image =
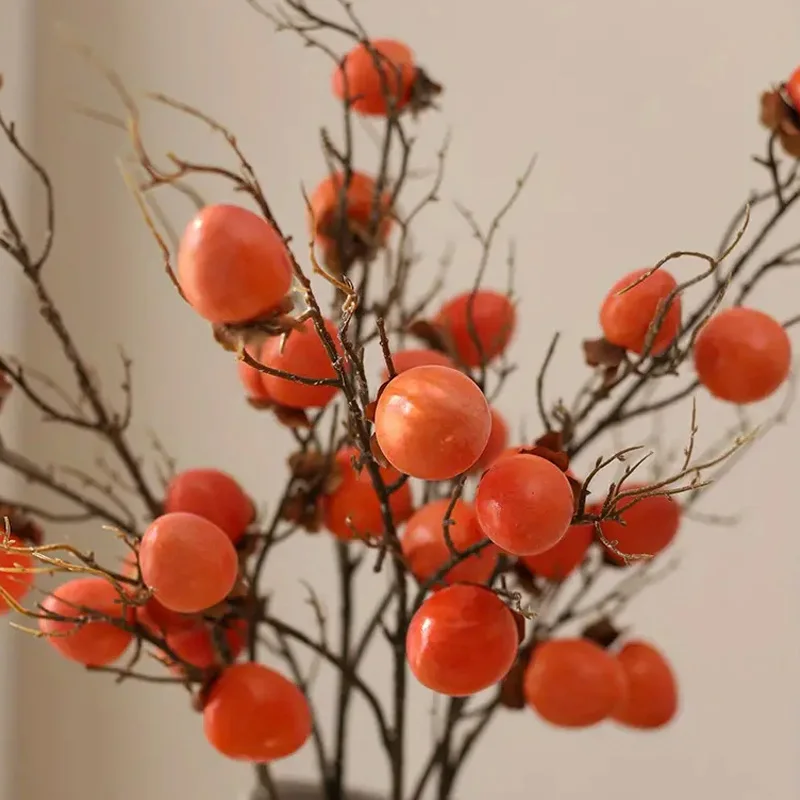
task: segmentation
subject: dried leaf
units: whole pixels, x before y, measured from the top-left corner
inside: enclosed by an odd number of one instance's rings
[[[236,353],[239,349],[240,335],[232,331],[228,326],[215,323],[212,327],[212,333],[215,341],[227,351]]]
[[[530,649],[521,649],[518,657],[511,669],[500,683],[499,701],[502,706],[509,709],[521,710],[526,707],[524,688],[524,678],[531,654]]]
[[[216,605],[204,610],[203,613],[204,618],[218,620],[223,618],[230,613],[231,608],[226,599]]]
[[[560,451],[553,451],[548,448],[539,446],[535,446],[528,448],[520,448],[520,452],[531,455],[535,455],[548,461],[558,467],[561,471],[566,473],[569,468],[569,457],[566,452]]]
[[[582,632],[582,637],[590,640],[605,649],[610,648],[618,639],[622,632],[614,625],[610,619],[604,617],[586,627]]]
[[[417,68],[414,80],[409,89],[409,98],[408,107],[411,111],[412,117],[416,119],[417,115],[422,111],[429,108],[435,107],[435,100],[444,90],[443,85],[434,81],[422,68]]]
[[[280,305],[264,316],[241,323],[212,324],[212,332],[215,340],[225,349],[232,352],[238,352],[243,345],[257,350],[266,338],[285,335],[295,330],[303,329],[303,322],[291,314],[294,308],[294,301],[291,295],[286,295]]]
[[[296,524],[309,533],[318,533],[322,526],[323,512],[320,493],[317,489],[311,490],[305,487],[298,487],[283,504],[281,519]]]
[[[4,518],[8,518],[10,525],[10,529],[13,537],[30,546],[38,547],[44,542],[44,532],[40,525],[28,516],[20,512],[15,506],[3,504],[0,504],[0,521]]]
[[[407,327],[406,331],[422,341],[431,349],[448,354],[452,354],[452,348],[450,345],[447,333],[442,327],[429,320],[420,319],[412,321]]]
[[[304,409],[297,409],[279,405],[273,403],[272,408],[277,420],[286,427],[291,429],[308,428],[310,425],[310,421],[306,412]]]
[[[781,145],[788,155],[795,157],[800,157],[800,116],[786,101],[779,90],[773,90],[762,94],[761,98],[760,119],[762,125],[777,134]]]
[[[760,100],[760,121],[763,126],[772,131],[778,131],[782,121],[786,115],[786,105],[778,89],[762,93]]]
[[[586,364],[591,367],[597,367],[599,366],[616,369],[625,361],[626,355],[625,349],[609,342],[603,338],[593,340],[585,340],[583,344],[584,356]]]
[[[534,446],[546,448],[552,451],[559,452],[564,452],[565,448],[563,433],[560,431],[549,431],[534,441]]]
[[[228,600],[234,600],[243,598],[248,596],[250,587],[247,581],[241,573],[228,596]]]
[[[779,132],[779,139],[783,148],[788,155],[795,158],[800,158],[800,131],[793,126],[785,125]]]
[[[253,397],[251,396],[246,398],[248,403],[253,409],[258,410],[271,410],[275,404],[268,400],[261,398]]]
[[[245,534],[236,544],[236,549],[239,556],[240,563],[244,564],[257,551],[260,538],[257,534]]]
[[[612,386],[616,379],[619,370],[619,366],[607,366],[604,370],[599,392],[603,392]]]
[[[388,379],[380,385],[377,391],[375,399],[376,404],[380,399],[384,391],[390,382],[392,378]]]
[[[579,501],[583,490],[583,482],[579,480],[569,473],[565,474],[571,487],[576,505]],[[587,492],[587,498],[590,493],[591,492]]]
[[[307,450],[294,452],[288,457],[287,462],[293,476],[302,480],[312,481],[321,477],[328,467],[328,457],[324,454],[317,450]]]
[[[208,672],[202,684],[192,696],[191,706],[195,712],[202,713],[208,701],[212,689],[223,670],[219,667],[215,667]]]
[[[377,399],[367,404],[364,410],[364,414],[365,418],[368,422],[373,423],[375,418],[375,413],[377,406]]]

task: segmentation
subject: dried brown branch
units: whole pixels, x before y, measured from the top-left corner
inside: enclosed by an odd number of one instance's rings
[[[93,378],[90,368],[78,349],[42,277],[43,268],[51,252],[54,240],[55,208],[51,182],[46,171],[19,139],[13,124],[0,115],[0,128],[11,146],[31,168],[46,191],[46,231],[44,244],[38,256],[33,255],[5,196],[0,191],[0,217],[8,234],[0,237],[0,247],[14,259],[31,285],[39,307],[40,314],[60,344],[63,353],[72,368],[81,396],[92,412],[92,429],[112,447],[136,486],[143,504],[152,516],[158,513],[160,505],[147,480],[138,459],[134,454],[125,435],[126,418],[111,409]],[[68,422],[79,427],[90,427],[72,418]],[[30,386],[23,381],[23,389],[30,398]]]

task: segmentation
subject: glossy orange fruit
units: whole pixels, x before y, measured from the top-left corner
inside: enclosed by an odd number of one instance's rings
[[[124,605],[117,589],[106,579],[98,577],[83,577],[70,580],[59,587],[42,601],[42,609],[47,613],[63,618],[77,620],[73,622],[45,617],[39,619],[39,629],[53,647],[65,658],[89,666],[105,666],[117,660],[125,651],[133,638],[130,632],[114,623],[133,622],[133,609]]]
[[[237,360],[237,372],[239,380],[245,392],[247,399],[257,402],[269,402],[271,399],[262,381],[262,373],[241,360]]]
[[[409,47],[398,41],[390,39],[376,39],[371,42],[371,48],[360,43],[350,51],[333,73],[332,87],[334,95],[341,100],[350,99],[353,111],[364,115],[383,116],[391,112],[387,98],[391,98],[397,111],[401,110],[409,101],[416,74],[413,55]]]
[[[233,477],[217,469],[199,468],[181,471],[172,478],[167,487],[164,505],[164,512],[186,512],[198,515],[214,523],[222,529],[234,543],[240,540],[255,516],[255,509],[252,501]]]
[[[695,340],[694,351],[695,369],[700,382],[715,398],[738,404],[747,404],[763,400],[775,392],[786,380],[791,369],[792,351],[791,342],[786,331],[778,321],[763,312],[751,308],[735,307],[717,313],[703,327]]]
[[[281,350],[281,337],[270,337],[265,341],[260,357],[261,363],[272,368],[314,380],[334,379],[337,375],[328,353],[315,328],[313,321],[309,319],[303,323],[302,329],[290,333]],[[272,400],[281,405],[292,408],[322,408],[330,402],[338,391],[338,387],[324,384],[318,385],[300,383],[278,376],[262,373],[261,377],[265,390]],[[331,320],[325,320],[325,326],[334,343],[338,354],[342,351],[336,326]]]
[[[278,672],[261,664],[248,662],[227,667],[212,686],[204,710],[204,731],[207,739],[220,753],[232,759],[256,763],[267,763],[292,755],[303,746],[311,734],[312,718],[307,700],[299,688]]]
[[[558,467],[541,457],[524,453],[500,458],[481,476],[475,498],[475,507],[479,523],[485,535],[506,552],[518,556],[535,555],[554,547],[568,530],[574,513],[574,495],[568,479]]]
[[[382,535],[385,528],[379,499],[366,467],[357,472],[353,465],[353,459],[358,459],[359,453],[358,448],[346,448],[337,453],[335,462],[339,472],[339,481],[333,491],[323,499],[324,526],[340,539],[347,541],[356,538],[372,538]],[[391,493],[389,505],[395,525],[402,524],[413,512],[413,501],[410,487],[407,482]],[[396,482],[403,476],[396,470],[388,466],[379,470],[387,488]]]
[[[137,622],[156,636],[163,636],[170,632],[192,628],[197,624],[197,618],[167,609],[154,597],[151,597],[143,604],[134,606],[134,613]],[[130,552],[124,561],[122,574],[137,581],[140,577],[136,553]]]
[[[516,311],[514,305],[506,295],[488,289],[481,289],[474,292],[467,292],[456,296],[443,305],[434,320],[449,336],[460,363],[469,368],[478,367],[484,361],[488,363],[504,352],[512,338],[516,327]]]
[[[454,557],[445,540],[443,522],[450,503],[449,499],[431,501],[417,510],[409,520],[401,537],[402,552],[411,571],[421,584],[433,579]],[[496,546],[488,545],[481,550],[465,558],[452,568],[440,579],[441,583],[485,583],[492,574],[496,565],[498,552]],[[449,535],[456,550],[462,552],[486,538],[481,530],[472,504],[458,500],[450,514]]]
[[[594,524],[582,524],[580,525],[571,525],[564,536],[552,547],[537,555],[521,557],[521,561],[532,574],[550,581],[562,581],[569,577],[582,563],[595,537]]]
[[[216,605],[226,598],[234,586],[238,576],[238,557],[230,539],[220,527],[199,515],[183,512],[164,513],[154,520],[145,531],[139,546],[139,558],[142,580],[164,607],[180,613],[193,613],[203,611]]]
[[[649,329],[656,319],[661,306],[678,284],[672,275],[663,269],[659,269],[637,285],[623,294],[618,293],[646,274],[648,270],[642,269],[627,274],[614,284],[602,304],[600,310],[600,322],[604,337],[608,342],[638,354],[643,353],[646,344]],[[671,302],[651,345],[650,354],[659,355],[669,347],[679,332],[681,325],[681,299],[678,295]]]
[[[484,451],[491,432],[491,413],[483,392],[469,377],[450,367],[431,365],[414,367],[400,374],[387,384],[377,403],[375,415],[375,432],[379,446],[389,463],[405,474],[425,480],[447,480],[471,469]]]
[[[242,207],[225,204],[205,206],[190,222],[180,242],[177,260],[177,278],[185,298],[201,316],[213,323],[231,323],[244,322],[267,314],[280,305],[291,286],[293,268],[285,243],[271,224],[256,214]]]
[[[190,628],[174,631],[167,634],[166,643],[175,655],[182,661],[199,669],[208,669],[223,662],[216,648],[212,625],[202,620],[197,620]],[[240,655],[245,647],[247,636],[247,623],[241,619],[237,619],[223,625],[221,631],[232,662]],[[176,671],[181,667],[176,664]]]
[[[492,422],[490,435],[485,448],[474,468],[476,472],[483,471],[493,464],[497,459],[507,452],[507,446],[509,435],[508,425],[500,412],[495,407],[490,408]]]
[[[679,503],[668,496],[658,495],[644,498],[634,503],[633,498],[620,500],[619,506],[624,525],[613,521],[603,521],[600,525],[603,535],[610,543],[617,542],[616,549],[624,555],[644,555],[655,556],[668,547],[676,536],[680,527],[681,511]],[[607,548],[607,557],[621,565],[626,561]],[[631,484],[625,488],[633,491],[641,486],[636,484]]]
[[[417,366],[437,365],[455,368],[456,366],[452,359],[444,353],[431,349],[409,349],[395,352],[392,355],[392,361],[395,369],[395,373],[399,374]],[[388,372],[385,368],[382,373],[381,381],[384,382],[388,380]]]
[[[34,583],[34,574],[31,570],[36,566],[33,556],[27,553],[16,553],[0,549],[0,568],[28,570],[17,572],[0,572],[0,586],[13,600],[20,602],[30,590]],[[11,547],[24,547],[26,543],[13,537],[9,537],[7,544]],[[4,598],[0,596],[0,614],[6,613],[11,609]]]
[[[664,656],[650,644],[638,641],[632,641],[625,644],[616,657],[623,670],[627,684],[627,692],[620,704],[616,706],[612,716],[614,720],[629,727],[644,729],[652,729],[664,727],[672,721],[678,711],[678,692],[677,683],[672,669]]]
[[[572,728],[590,727],[608,718],[624,699],[627,688],[625,674],[619,661],[599,646],[584,638],[551,639],[536,646],[524,676],[524,692],[527,703],[546,721],[557,726]]]
[[[800,66],[790,76],[786,84],[786,91],[791,103],[798,112],[800,112]]]
[[[365,239],[380,245],[384,243],[392,227],[392,219],[389,213],[391,196],[388,191],[383,191],[378,204],[378,215],[376,227],[372,226],[373,207],[377,188],[374,179],[364,173],[353,172],[345,188],[345,173],[338,172],[324,178],[309,197],[308,228],[323,248],[335,241],[340,210],[340,194],[345,191],[345,201],[344,212],[348,227],[354,233]],[[372,238],[368,235],[374,231]]]
[[[508,673],[516,658],[519,639],[518,628],[511,611],[492,591],[483,587],[465,584],[456,584],[442,589],[426,599],[412,618],[407,631],[406,653],[410,669],[420,683],[441,694],[452,696],[466,696],[479,692],[500,681]]]

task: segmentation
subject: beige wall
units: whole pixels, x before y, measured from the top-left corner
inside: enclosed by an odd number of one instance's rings
[[[427,67],[447,85],[444,116],[426,120],[422,153],[432,155],[447,125],[455,129],[446,198],[457,197],[485,220],[497,208],[533,150],[541,154],[533,182],[509,221],[519,233],[518,287],[525,307],[516,351],[530,366],[514,380],[500,407],[514,418],[533,413],[526,385],[553,329],[565,329],[564,350],[553,377],[567,394],[582,375],[577,353],[581,336],[594,331],[597,299],[620,273],[649,263],[674,248],[713,248],[727,219],[759,173],[748,158],[765,141],[755,122],[758,91],[796,65],[800,8],[795,0],[748,3],[640,0],[462,3],[359,3],[373,32],[411,41]],[[238,132],[288,230],[303,237],[303,212],[297,185],[314,181],[323,169],[315,141],[320,123],[336,123],[338,110],[328,94],[329,65],[289,35],[278,37],[239,0],[6,1],[0,9],[0,67],[8,77],[2,107],[35,112],[35,128],[25,126],[57,182],[59,237],[50,278],[74,330],[114,394],[120,379],[115,347],[122,342],[135,360],[136,430],[144,452],[148,427],[156,427],[183,465],[216,465],[237,472],[252,492],[271,500],[281,473],[274,453],[287,444],[266,419],[249,414],[240,401],[231,363],[173,294],[112,162],[122,143],[115,132],[71,113],[75,104],[115,109],[111,93],[53,34],[58,19],[107,56],[134,87],[162,90],[208,109]],[[680,674],[684,714],[671,730],[650,737],[605,729],[582,733],[553,732],[526,714],[510,716],[494,728],[461,787],[460,798],[578,797],[667,800],[678,796],[781,800],[797,795],[800,708],[798,626],[800,548],[795,511],[796,442],[800,426],[797,417],[709,496],[705,510],[745,515],[736,530],[688,524],[681,538],[683,569],[640,601],[628,618],[671,655]],[[14,697],[18,716],[0,715],[0,730],[13,739],[14,787],[1,795],[16,800],[234,800],[250,784],[247,770],[220,761],[203,742],[200,726],[179,692],[147,685],[117,685],[60,662],[45,644],[19,635],[1,640],[4,656],[14,653],[17,672],[1,671],[0,704]],[[287,616],[311,624],[292,573],[299,571],[331,599],[334,590],[325,541],[308,538],[291,545],[269,573]],[[425,218],[419,244],[435,257],[449,238],[458,240],[456,276],[463,286],[473,273],[476,254],[448,202]],[[38,424],[29,416],[24,442],[39,457],[91,467],[97,445]],[[158,112],[146,129],[161,150],[214,158],[225,152],[200,129]],[[354,740],[353,779],[378,789],[383,774],[369,722],[364,717]],[[56,375],[64,373],[51,342],[30,317],[24,344],[27,358]],[[797,311],[797,276],[787,275],[765,287],[757,302],[782,313]],[[425,695],[415,693],[413,760],[420,758],[430,730]],[[702,434],[709,443],[733,420],[704,401],[700,406]],[[23,11],[36,13],[35,47],[20,48],[15,26]],[[309,750],[282,766],[281,775],[301,775],[313,766]],[[70,530],[71,540],[104,549],[102,530]],[[667,425],[675,439],[686,435],[687,408]],[[180,201],[166,204],[181,225],[189,211]],[[35,91],[29,90],[27,56],[36,58]],[[2,310],[14,298],[2,270]],[[362,589],[364,607],[378,588],[374,580]],[[321,680],[322,709],[330,709],[328,682]],[[385,661],[376,656],[370,666],[377,678]]]
[[[32,31],[32,13],[21,13],[21,7],[10,13],[4,8],[0,8],[0,76],[18,76],[19,80],[9,81],[2,92],[1,108],[4,114],[29,125],[31,106],[29,102],[33,82],[31,37]],[[0,726],[0,798],[13,797],[12,778],[16,740],[13,722],[16,704],[18,665],[14,654],[18,638],[6,625],[0,625],[0,718],[3,722]],[[20,302],[21,278],[3,263],[0,273],[0,338],[2,351],[20,351],[23,345],[24,312]],[[25,171],[5,146],[0,148],[0,173],[3,192],[10,203],[20,210],[20,217],[23,222],[27,220],[27,185]],[[3,437],[10,443],[18,443],[20,439],[20,406],[11,402],[4,410]],[[20,482],[4,471],[0,476],[0,496],[20,495]]]

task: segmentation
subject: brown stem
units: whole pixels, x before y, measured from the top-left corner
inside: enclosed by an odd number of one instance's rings
[[[358,565],[351,556],[348,543],[336,542],[337,565],[339,574],[340,636],[339,657],[344,664],[352,663],[353,606],[354,596],[354,576]],[[332,779],[337,792],[343,794],[347,757],[348,733],[348,722],[352,685],[352,672],[348,670],[339,672],[336,712],[335,752]]]

